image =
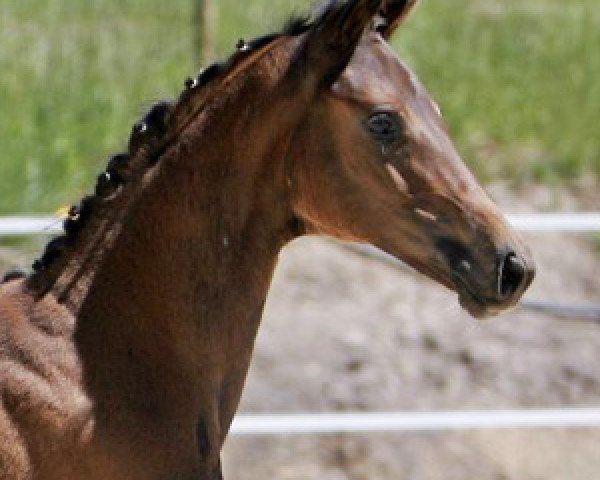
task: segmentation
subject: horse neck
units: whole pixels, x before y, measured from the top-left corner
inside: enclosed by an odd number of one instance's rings
[[[243,109],[231,107],[232,99],[226,100],[227,110],[215,108],[188,128],[177,143],[167,151],[122,222],[112,246],[103,256],[77,310],[76,342],[83,358],[84,376],[100,411],[112,411],[116,402],[124,409],[137,412],[151,410],[152,418],[191,422],[199,416],[204,417],[213,444],[222,441],[238,403],[267,293],[279,250],[291,236],[283,159],[287,146],[286,135],[269,125],[269,112],[244,96],[254,88],[250,85],[240,91],[239,98],[245,98]]]
[[[147,318],[167,312],[182,318],[181,311],[194,306],[190,314],[192,323],[202,319],[213,298],[219,300],[205,314],[210,317],[222,313],[228,318],[231,312],[224,312],[251,297],[257,305],[263,302],[278,252],[285,242],[286,194],[278,165],[270,160],[279,156],[259,141],[229,140],[211,138],[211,131],[191,131],[184,135],[180,143],[166,154],[152,180],[128,213],[112,248],[105,254],[82,304],[82,310],[97,298],[113,305],[122,303],[126,310],[144,311]],[[261,137],[242,125],[210,125],[218,132],[246,129],[253,140]],[[132,306],[139,299],[139,305]]]

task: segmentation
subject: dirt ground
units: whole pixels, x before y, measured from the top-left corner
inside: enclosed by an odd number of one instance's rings
[[[476,322],[460,309],[455,296],[424,278],[357,256],[324,239],[301,239],[282,252],[240,410],[246,413],[272,413],[357,411],[411,411],[600,406],[600,324],[518,310],[487,322]],[[225,478],[240,480],[368,480],[594,480],[600,478],[600,430],[566,430],[550,429],[451,433],[254,437],[229,437],[224,453]],[[527,236],[538,263],[538,275],[529,298],[577,304],[600,304],[600,252],[593,236],[542,234]],[[600,210],[600,190],[588,187],[576,194],[532,188],[517,197],[500,185],[490,190],[506,211]],[[14,256],[13,249],[0,249],[0,257]],[[22,265],[29,261],[27,255],[16,260]]]
[[[302,239],[284,250],[269,299],[241,409],[244,413],[328,412],[335,411],[409,411],[600,406],[600,324],[560,318],[519,310],[481,324],[462,312],[454,296],[425,279],[346,252],[340,247],[319,239]],[[225,477],[240,480],[278,479],[361,480],[591,480],[600,478],[600,430],[570,430],[548,429],[451,433],[254,437],[230,437],[225,449]],[[600,304],[600,256],[592,236],[543,234],[526,236],[535,254],[539,272],[529,298],[577,304]],[[597,191],[575,197],[565,193],[533,189],[516,199],[501,186],[490,189],[507,211],[600,209]]]

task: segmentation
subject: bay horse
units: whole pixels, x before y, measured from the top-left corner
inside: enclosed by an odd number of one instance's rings
[[[224,64],[214,65],[188,81],[176,102],[157,102],[133,128],[127,152],[111,158],[93,193],[71,210],[64,224],[65,234],[51,241],[29,275],[9,274],[0,286],[0,480],[199,480],[221,480],[220,452],[239,402],[271,278],[282,246],[303,235],[318,234],[373,244],[458,293],[461,304],[475,317],[486,317],[515,305],[532,280],[535,271],[529,251],[464,165],[452,143],[439,110],[409,68],[398,59],[387,41],[415,4],[417,0],[350,0],[329,2],[310,18],[291,21],[281,32],[250,42],[241,41],[235,54]]]

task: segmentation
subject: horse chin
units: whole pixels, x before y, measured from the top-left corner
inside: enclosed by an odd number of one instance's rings
[[[476,319],[481,320],[487,319],[498,315],[507,309],[497,305],[487,303],[475,297],[468,292],[459,292],[459,303],[461,307]]]

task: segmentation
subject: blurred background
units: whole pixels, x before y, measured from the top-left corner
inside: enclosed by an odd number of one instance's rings
[[[274,282],[242,406],[242,412],[409,411],[600,406],[600,326],[593,322],[521,309],[488,323],[476,323],[461,311],[454,296],[422,278],[348,252],[324,240],[299,240],[285,250]],[[108,155],[125,148],[131,126],[156,99],[178,96],[185,79],[211,60],[227,57],[240,37],[249,39],[278,29],[289,15],[309,10],[310,0],[169,0],[1,0],[0,11],[0,216],[24,213],[48,214],[77,201],[93,184]],[[411,65],[439,103],[463,157],[506,212],[600,211],[600,3],[596,0],[425,0],[394,38],[393,45],[405,61]],[[487,432],[283,437],[231,437],[225,449],[225,467],[231,478],[331,479],[462,480],[474,478],[516,480],[593,479],[600,470],[600,431],[580,429]],[[548,233],[527,235],[541,268],[530,298],[580,305],[600,304],[600,238],[597,234],[571,235]],[[28,266],[46,238],[0,237],[0,269]]]

